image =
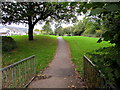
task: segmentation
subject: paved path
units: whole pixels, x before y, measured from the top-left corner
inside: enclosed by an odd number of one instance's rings
[[[48,68],[44,70],[42,74],[48,75],[52,77],[44,79],[42,79],[35,80],[27,87],[30,88],[66,88],[70,87],[68,88],[72,87],[83,88],[85,87],[83,82],[81,82],[83,81],[79,79],[76,74],[70,58],[70,54],[68,46],[66,42],[60,37],[58,37],[58,48],[55,56],[52,62],[50,63]]]

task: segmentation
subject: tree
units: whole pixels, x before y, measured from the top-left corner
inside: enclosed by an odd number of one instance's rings
[[[39,29],[35,29],[34,31],[39,31],[37,32],[41,31]]]
[[[88,20],[85,16],[83,19],[83,20],[78,21],[74,24],[73,28],[74,26],[74,35],[82,35],[82,33],[86,30],[86,26],[88,22]]]
[[[61,27],[55,29],[55,34],[59,36],[63,36],[64,34],[63,28]]]
[[[44,26],[41,28],[47,33],[45,34],[49,34],[48,35],[52,33],[52,30],[50,25],[49,22],[46,22]]]
[[[11,2],[2,2],[1,9],[2,7],[2,16],[1,14],[2,19],[0,23],[5,24],[17,23],[15,24],[23,23],[27,24],[29,29],[28,32],[29,40],[33,40],[33,33],[34,25],[35,27],[36,23],[40,22],[41,23],[43,21],[49,21],[50,19],[51,18],[57,20],[62,20],[67,21],[72,20],[73,22],[76,18],[75,13],[75,9],[76,3],[70,2],[72,3],[68,2],[60,2],[62,3],[56,2],[51,2],[53,3],[49,2],[19,2],[15,3]]]
[[[34,32],[34,34],[40,34],[40,30],[39,29],[35,29]]]
[[[73,30],[72,26],[70,26],[63,28],[64,35],[65,34],[69,35],[69,36],[73,34]]]
[[[84,35],[91,36],[95,36],[95,34],[96,30],[100,30],[100,25],[96,19],[92,17],[90,17],[88,16],[86,20],[87,22],[85,26],[85,30],[83,34]]]
[[[55,27],[55,35],[63,36],[62,35],[64,34],[63,29],[60,22],[56,22]]]

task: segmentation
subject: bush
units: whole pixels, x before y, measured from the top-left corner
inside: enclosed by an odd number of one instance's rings
[[[120,55],[120,49],[114,46],[114,47],[101,48],[101,49],[94,51],[96,52],[89,53],[90,56],[91,54],[91,58],[90,58],[96,66],[96,67],[99,71],[100,69],[101,71],[105,76],[108,83],[111,83],[118,87],[120,87],[119,85],[120,83],[120,57],[119,59]]]
[[[10,51],[15,48],[16,48],[16,41],[15,43],[14,39],[10,38],[12,37],[2,36],[2,51],[6,51],[4,52],[9,51]]]

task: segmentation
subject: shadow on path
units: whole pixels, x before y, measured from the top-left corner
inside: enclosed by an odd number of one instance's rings
[[[58,48],[54,58],[52,62],[50,63],[48,68],[44,70],[42,74],[44,74],[48,76],[50,78],[42,79],[37,79],[33,81],[32,82],[28,87],[29,88],[68,88],[72,87],[75,88],[73,87],[80,88],[85,88],[85,86],[83,82],[81,82],[83,81],[79,79],[76,74],[73,66],[71,62],[70,55],[70,53],[68,52],[70,52],[66,42],[60,37],[58,37]]]

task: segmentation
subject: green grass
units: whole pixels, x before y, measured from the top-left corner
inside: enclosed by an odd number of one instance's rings
[[[2,61],[3,67],[4,67],[13,63],[19,61],[32,55],[35,55],[36,57],[36,61],[37,73],[41,70],[45,68],[51,61],[52,60],[57,47],[57,40],[55,36],[51,36],[39,35],[34,36],[34,40],[32,41],[28,41],[28,36],[24,35],[26,36],[12,36],[12,37],[16,42],[17,44],[17,48],[11,51],[12,52],[7,52],[2,54]]]
[[[70,46],[71,54],[73,63],[75,63],[77,71],[81,73],[82,75],[83,71],[83,56],[86,55],[87,52],[92,52],[94,50],[98,49],[102,47],[106,47],[111,46],[111,44],[107,42],[97,43],[97,41],[99,38],[88,37],[78,36],[65,36],[63,37],[65,41],[66,40]]]

